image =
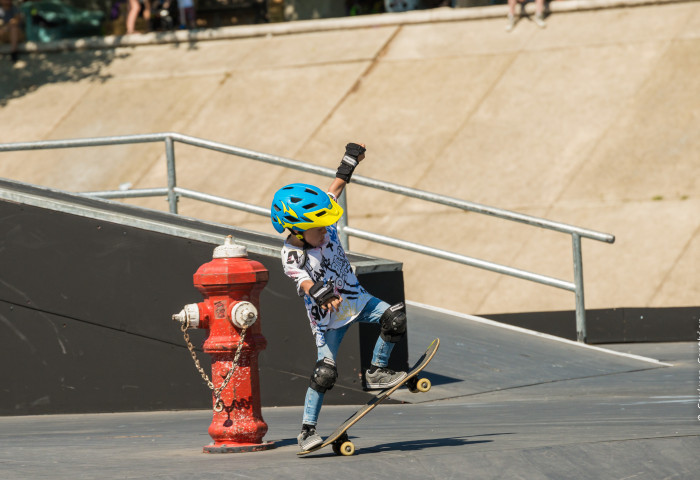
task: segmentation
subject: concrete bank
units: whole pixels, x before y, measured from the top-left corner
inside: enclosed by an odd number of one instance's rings
[[[554,2],[546,30],[523,18],[509,35],[505,30],[504,8],[427,11],[388,16],[330,20],[228,29],[248,38],[125,46],[26,54],[24,68],[0,70],[2,142],[174,131],[335,168],[343,145],[352,139],[368,143],[369,153],[358,174],[615,234],[615,245],[583,241],[587,308],[698,306],[700,282],[694,267],[700,260],[699,109],[700,5],[696,2],[646,4],[614,3],[615,8],[567,12],[557,9],[602,3]],[[351,226],[568,280],[572,277],[570,238],[446,208],[420,204],[351,185],[348,191]],[[404,262],[408,299],[461,312],[480,314],[574,309],[573,294],[353,239],[351,249]],[[0,176],[72,191],[165,186],[165,160],[162,148],[150,145],[3,154]],[[182,146],[176,147],[180,186],[265,206],[278,186],[297,180],[322,184],[328,180]],[[180,211],[186,215],[271,233],[268,219],[183,199]],[[145,199],[134,203],[157,209],[168,208],[163,199]],[[487,11],[493,17],[468,20],[457,17]],[[381,25],[392,18],[416,20],[412,23]],[[431,15],[451,16],[452,21],[430,20]]]

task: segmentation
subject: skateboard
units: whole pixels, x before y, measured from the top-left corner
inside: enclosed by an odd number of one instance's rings
[[[333,451],[338,455],[349,456],[353,455],[355,451],[355,446],[349,439],[347,431],[351,427],[387,398],[399,388],[406,384],[411,392],[415,393],[420,392],[426,392],[430,390],[431,384],[430,380],[426,378],[418,378],[418,374],[425,368],[432,359],[437,351],[441,340],[436,338],[430,345],[425,352],[410,370],[402,382],[388,389],[383,390],[371,399],[362,407],[341,424],[333,433],[329,435],[323,443],[311,449],[303,451],[297,453],[298,456],[303,456],[321,449],[332,444]]]

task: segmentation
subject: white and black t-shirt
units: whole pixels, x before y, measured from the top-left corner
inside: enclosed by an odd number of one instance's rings
[[[329,329],[337,329],[353,321],[361,312],[367,303],[372,297],[360,284],[352,269],[340,242],[336,225],[326,227],[327,233],[320,247],[305,250],[285,242],[281,254],[285,274],[296,282],[298,294],[303,295],[312,331],[315,336],[317,346],[325,345],[325,331]],[[310,280],[314,282],[323,281],[334,285],[335,294],[342,299],[338,312],[330,312],[317,306],[311,297],[305,294],[300,284],[306,280]]]

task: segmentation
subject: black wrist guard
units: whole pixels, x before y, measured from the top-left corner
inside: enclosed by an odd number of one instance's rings
[[[358,157],[367,150],[359,144],[351,143],[346,144],[346,150],[336,174],[336,177],[341,179],[348,183],[349,183],[354,170],[358,163]]]
[[[318,281],[309,289],[309,294],[318,306],[322,306],[331,299],[335,297],[334,288],[333,284],[327,283],[322,282],[324,281]]]

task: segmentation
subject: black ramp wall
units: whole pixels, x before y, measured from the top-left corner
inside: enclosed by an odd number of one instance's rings
[[[2,365],[0,415],[11,415],[211,408],[211,395],[188,353],[179,325],[170,318],[186,304],[203,300],[191,281],[196,268],[211,260],[214,247],[230,234],[249,247],[249,258],[261,262],[270,272],[270,279],[261,296],[260,322],[269,346],[259,355],[262,405],[301,405],[315,359],[315,349],[302,301],[297,296],[292,282],[284,276],[278,254],[280,244],[277,238],[144,209],[0,180],[0,361]],[[329,404],[364,403],[369,396],[362,390],[361,369],[366,368],[378,330],[363,326],[350,329],[339,354],[339,381],[326,398]],[[399,263],[350,255],[362,283],[374,294],[392,303],[403,301],[403,277]],[[209,373],[209,357],[200,350],[206,331],[189,330],[201,362]],[[408,353],[405,340],[392,355],[392,368],[406,369]]]

